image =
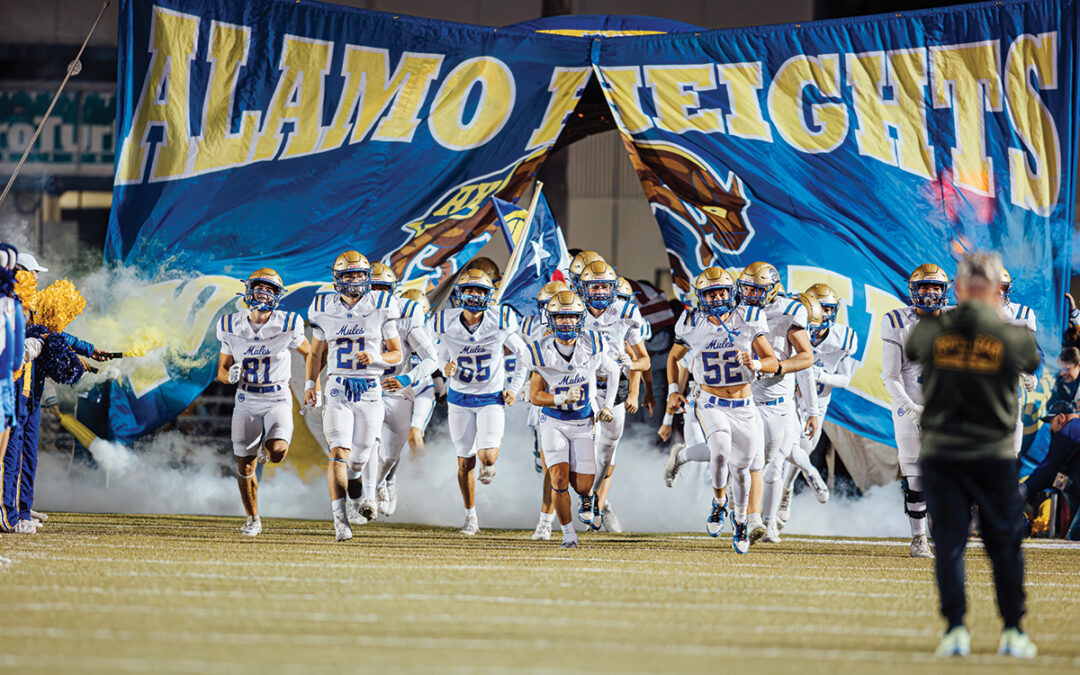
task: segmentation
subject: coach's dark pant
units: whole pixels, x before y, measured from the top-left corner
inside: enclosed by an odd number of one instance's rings
[[[1022,525],[1022,500],[1018,490],[1018,466],[1015,460],[954,461],[927,459],[922,461],[924,489],[936,552],[936,575],[941,601],[941,610],[951,628],[962,624],[966,609],[963,556],[969,532],[972,505],[979,507],[979,531],[992,565],[999,609],[1006,628],[1017,627],[1025,611],[1025,594],[1023,586]]]

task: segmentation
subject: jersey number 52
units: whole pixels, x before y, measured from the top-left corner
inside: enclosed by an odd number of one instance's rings
[[[729,386],[745,383],[738,350],[731,349],[722,351],[704,351],[701,356],[704,369],[704,384],[712,386]]]

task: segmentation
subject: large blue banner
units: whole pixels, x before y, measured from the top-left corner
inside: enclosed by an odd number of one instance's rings
[[[1063,295],[1069,279],[1076,159],[1076,13],[1072,2],[999,2],[881,17],[601,41],[596,67],[665,241],[678,292],[687,298],[694,277],[709,264],[738,270],[757,259],[774,263],[789,290],[801,290],[818,281],[830,284],[844,301],[839,316],[859,333],[859,366],[850,389],[835,393],[829,417],[862,435],[894,445],[888,398],[881,380],[881,317],[906,302],[908,274],[921,263],[935,262],[952,274],[958,254],[973,247],[999,250],[1014,280],[1013,300],[1030,305],[1040,317],[1039,340],[1050,358],[1058,352],[1063,318]]]
[[[124,0],[121,13],[116,177],[107,258],[149,270],[243,277],[258,267],[273,266],[298,293],[287,302],[298,310],[340,250],[357,249],[390,263],[403,281],[428,290],[454,275],[490,236],[494,221],[491,196],[514,202],[526,190],[591,79],[601,83],[664,238],[678,294],[686,298],[693,276],[712,263],[738,270],[757,259],[774,263],[791,291],[827,281],[844,300],[839,318],[859,332],[859,366],[851,389],[836,393],[829,417],[862,435],[892,444],[892,430],[880,370],[882,314],[904,303],[908,273],[922,262],[936,262],[952,273],[956,256],[972,247],[1000,250],[1015,281],[1014,297],[1039,313],[1039,338],[1049,358],[1057,354],[1072,232],[1076,154],[1076,11],[1072,0],[1007,1],[880,17],[729,30],[641,29],[640,20],[601,18],[598,31],[566,24],[486,28],[288,0]],[[163,402],[155,417],[125,420],[125,434],[151,427],[189,396],[152,393],[172,380],[163,376],[135,398]],[[141,409],[131,399],[113,411]],[[188,379],[209,381],[210,369]]]

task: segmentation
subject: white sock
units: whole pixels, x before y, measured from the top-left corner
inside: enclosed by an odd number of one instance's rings
[[[540,523],[545,523],[549,524],[553,523],[554,519],[554,512],[548,513],[541,512],[539,520]]]
[[[471,518],[476,516],[477,514],[476,509],[477,508],[473,507],[471,508],[467,508],[466,511],[466,515]]]
[[[564,537],[569,538],[576,538],[576,533],[572,522],[560,525]]]
[[[694,445],[688,446],[680,450],[677,454],[677,458],[680,463],[689,461],[706,462],[710,460],[710,452],[707,444],[700,443]]]
[[[332,512],[335,520],[346,520],[345,511],[345,498],[340,498],[331,501]]]

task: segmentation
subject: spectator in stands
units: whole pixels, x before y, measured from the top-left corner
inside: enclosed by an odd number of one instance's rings
[[[1080,389],[1080,350],[1076,347],[1067,347],[1061,351],[1059,359],[1059,373],[1055,381],[1054,387],[1048,402],[1048,408],[1057,401],[1066,401],[1071,403],[1077,399],[1078,389]]]
[[[1042,419],[1051,424],[1051,441],[1047,455],[1021,486],[1021,493],[1030,501],[1035,501],[1043,491],[1052,488],[1059,490],[1068,502],[1073,518],[1066,539],[1080,541],[1080,417],[1072,400],[1059,400],[1048,406],[1047,413]]]

